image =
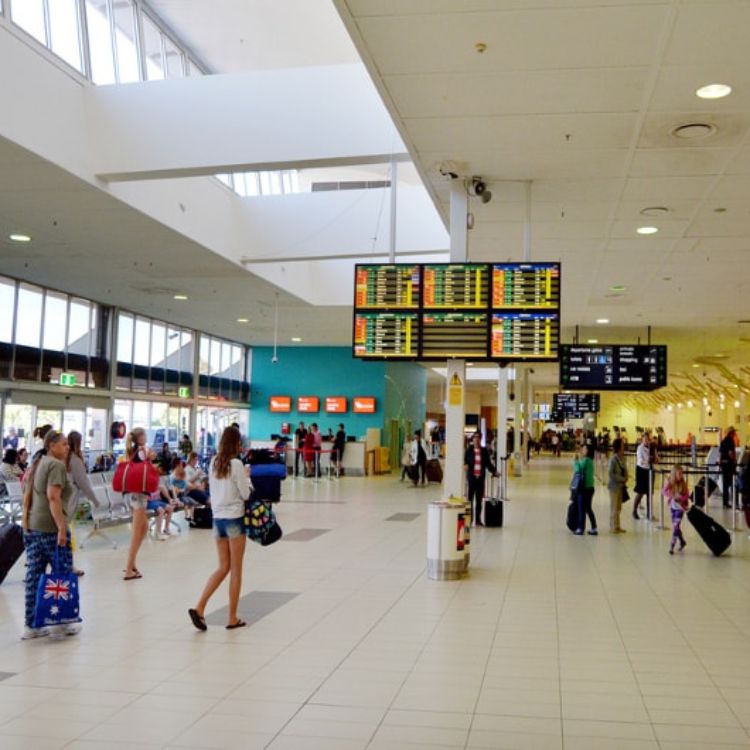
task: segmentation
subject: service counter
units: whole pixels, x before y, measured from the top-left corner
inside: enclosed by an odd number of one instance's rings
[[[345,474],[352,476],[366,476],[366,445],[365,441],[346,442],[342,463]],[[323,442],[320,460],[321,473],[326,475],[329,469],[332,446],[331,442]],[[265,448],[273,450],[277,442],[269,440],[251,440],[251,447],[258,449]],[[294,452],[290,441],[286,456],[286,463],[291,477],[293,475],[294,463]]]

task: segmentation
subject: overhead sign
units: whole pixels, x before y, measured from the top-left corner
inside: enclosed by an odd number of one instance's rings
[[[297,411],[303,413],[315,413],[319,412],[319,398],[316,396],[301,396],[297,398]]]
[[[353,413],[363,413],[368,414],[375,413],[375,397],[359,397],[355,396],[353,400]]]
[[[291,397],[287,396],[271,396],[269,400],[269,411],[276,413],[283,413],[291,411]]]
[[[59,385],[64,386],[71,387],[76,385],[76,376],[74,373],[62,372],[59,378]]]
[[[553,412],[564,415],[569,418],[582,418],[585,413],[598,413],[600,409],[600,399],[599,394],[591,393],[558,393],[553,395]]]
[[[347,410],[347,399],[344,397],[325,397],[325,413],[345,413]]]
[[[560,368],[560,384],[562,388],[570,389],[632,391],[651,391],[667,385],[667,347],[663,345],[599,345],[593,346],[563,345],[561,349]]]
[[[190,388],[186,386],[182,386],[178,388],[178,396],[181,398],[190,398]]]

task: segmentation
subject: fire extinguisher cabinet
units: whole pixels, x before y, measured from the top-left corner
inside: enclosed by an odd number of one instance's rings
[[[439,501],[430,503],[428,507],[427,538],[427,576],[433,580],[456,580],[464,575],[468,567],[469,536],[470,530],[470,517],[466,511],[466,506],[464,502]]]

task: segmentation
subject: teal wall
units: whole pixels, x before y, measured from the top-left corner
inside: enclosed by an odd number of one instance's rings
[[[324,434],[330,426],[335,434],[338,423],[344,423],[347,434],[362,439],[370,427],[383,428],[385,385],[385,362],[364,362],[352,358],[351,347],[280,347],[277,352],[278,363],[271,363],[272,349],[268,347],[256,347],[252,349],[250,439],[267,440],[272,434],[281,432],[281,422],[292,422],[293,430],[301,419],[306,425],[315,421]],[[376,411],[373,415],[353,414],[351,410],[353,396],[373,396],[376,400]],[[297,396],[319,396],[321,410],[316,414],[298,414],[295,409]],[[343,396],[347,398],[349,411],[344,414],[326,414],[323,409],[325,396]],[[287,414],[269,413],[269,398],[278,394],[292,397],[292,411]]]

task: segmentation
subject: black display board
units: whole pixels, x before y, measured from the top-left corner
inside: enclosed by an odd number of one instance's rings
[[[353,355],[363,359],[387,359],[442,360],[453,357],[477,361],[516,362],[531,361],[558,361],[560,322],[560,263],[491,263],[431,264],[357,264],[355,271],[355,289],[353,327]]]
[[[649,391],[667,386],[667,346],[660,345],[562,345],[560,349],[560,386],[565,389],[584,390]]]
[[[598,413],[600,409],[600,399],[599,394],[593,393],[559,393],[553,395],[553,413],[571,418],[582,418],[584,414],[591,413]]]

